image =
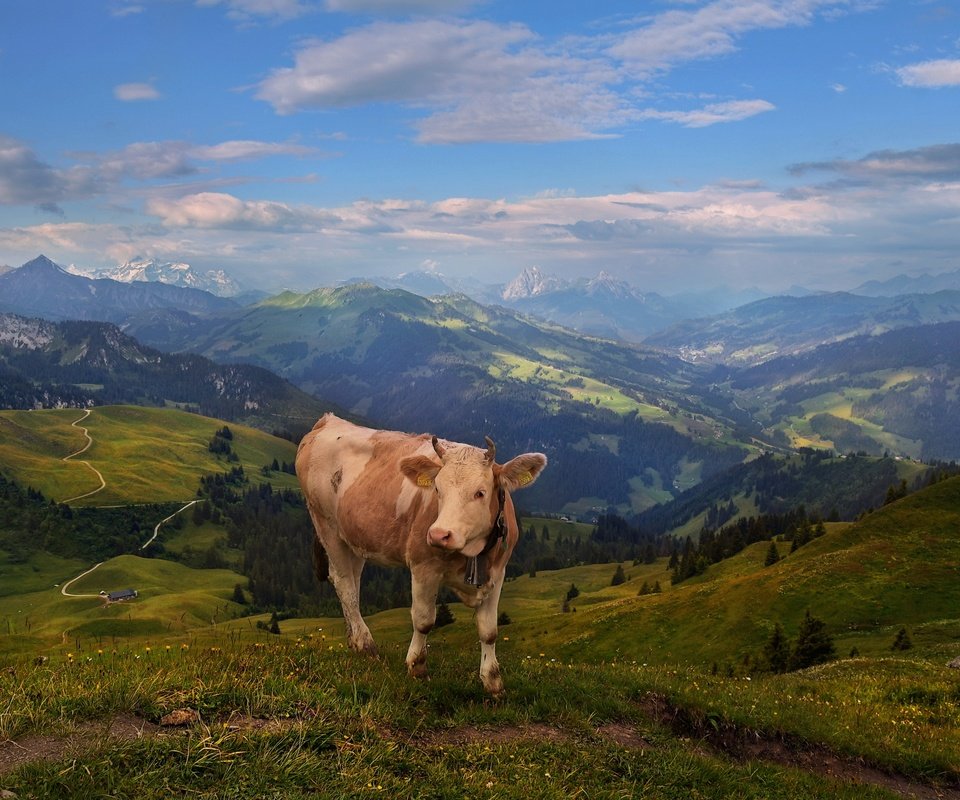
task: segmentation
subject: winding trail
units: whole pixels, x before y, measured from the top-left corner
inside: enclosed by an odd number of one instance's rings
[[[99,594],[75,594],[67,591],[70,585],[87,575],[91,573],[105,562],[99,562],[89,569],[72,579],[68,581],[61,586],[61,594],[66,597],[79,597],[84,598],[95,597],[99,597]]]
[[[87,451],[92,446],[93,441],[86,427],[79,425],[79,423],[87,419],[93,412],[89,409],[84,409],[84,415],[72,423],[72,426],[77,427],[82,431],[87,440],[86,445],[79,450],[61,459],[65,462]],[[100,481],[101,485],[92,491],[59,501],[65,504],[94,495],[106,488],[106,482],[101,473],[86,460],[78,460],[78,463],[84,464],[88,468],[97,476]]]
[[[140,548],[141,551],[146,549],[157,537],[161,526],[165,523],[171,520],[179,514],[199,502],[195,499],[187,503],[182,507],[164,519],[157,523],[154,529],[153,535]]]
[[[68,581],[61,586],[61,594],[66,597],[86,598],[97,597],[101,596],[98,594],[76,594],[68,592],[70,585],[94,571],[105,562],[99,562],[89,569]],[[162,525],[171,520],[179,514],[197,503],[197,500],[192,500],[176,511],[159,522],[155,527],[152,536],[140,548],[141,552],[156,539]]]

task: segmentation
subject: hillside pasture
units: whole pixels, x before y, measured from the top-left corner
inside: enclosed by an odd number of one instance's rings
[[[102,473],[107,487],[77,502],[84,505],[106,505],[189,500],[195,496],[201,475],[227,471],[239,463],[253,481],[263,480],[279,487],[296,487],[296,477],[279,471],[263,476],[259,470],[273,461],[293,463],[297,446],[290,442],[242,425],[229,426],[234,435],[231,445],[240,460],[234,464],[209,452],[208,443],[224,422],[176,410],[125,406],[98,407],[79,424],[88,429],[93,444],[81,455],[64,462],[62,458],[83,448],[87,441],[81,430],[71,424],[84,415],[78,410],[32,411],[0,411],[0,451],[4,472],[19,483],[39,490],[58,502],[94,490],[101,484],[95,473],[80,461],[86,461]]]

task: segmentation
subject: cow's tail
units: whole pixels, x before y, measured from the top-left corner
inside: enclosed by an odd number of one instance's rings
[[[315,575],[318,581],[323,582],[329,579],[329,564],[327,555],[323,546],[316,534],[313,538],[313,563]]]

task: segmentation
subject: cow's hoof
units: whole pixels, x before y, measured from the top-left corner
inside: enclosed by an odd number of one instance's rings
[[[413,662],[407,664],[408,670],[408,674],[415,679],[422,680],[428,678],[428,673],[425,654],[421,653]]]
[[[412,677],[418,680],[425,680],[429,678],[429,672],[425,663],[415,663],[408,668],[408,674]]]
[[[379,653],[377,645],[371,640],[361,642],[355,641],[350,641],[350,648],[356,652],[365,654],[373,658],[379,658]]]

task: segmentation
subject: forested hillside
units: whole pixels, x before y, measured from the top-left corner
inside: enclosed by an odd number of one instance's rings
[[[171,355],[146,347],[110,323],[71,321],[53,323],[10,315],[0,315],[0,404],[0,408],[20,409],[129,403],[158,406],[174,403],[202,414],[231,421],[243,421],[268,430],[288,431],[290,436],[298,436],[331,407],[260,367],[245,365],[220,365],[194,354]]]

